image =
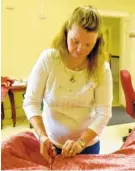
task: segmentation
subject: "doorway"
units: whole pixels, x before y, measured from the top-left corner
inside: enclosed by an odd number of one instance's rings
[[[120,28],[121,24],[120,18],[112,17],[103,17],[103,22],[105,29],[104,27],[104,32],[106,43],[106,48],[108,55],[109,53],[110,59],[111,68],[113,80],[113,106],[119,106],[119,72],[120,68],[119,66],[120,60],[121,46],[120,42],[121,43],[120,39],[121,39],[120,35],[121,27]]]

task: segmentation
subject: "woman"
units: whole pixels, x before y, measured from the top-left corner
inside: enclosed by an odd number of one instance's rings
[[[111,116],[112,94],[112,78],[110,68],[104,48],[104,41],[102,33],[102,25],[101,18],[97,11],[90,6],[85,6],[76,8],[69,19],[64,24],[59,34],[55,38],[52,44],[52,48],[44,51],[39,58],[33,69],[29,78],[28,85],[24,102],[23,107],[29,120],[39,137],[40,145],[40,151],[47,161],[48,161],[57,154],[62,153],[63,156],[68,157],[74,156],[77,154],[98,154],[100,149],[100,144],[99,137],[101,134],[103,129],[107,124]],[[43,107],[42,116],[40,110],[42,99],[43,101]]]

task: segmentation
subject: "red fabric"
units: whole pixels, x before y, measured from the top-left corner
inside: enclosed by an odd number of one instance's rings
[[[123,149],[126,148],[127,150],[127,147],[131,146],[129,147],[134,146],[135,142],[135,127],[134,129],[127,138],[125,142],[121,148]]]
[[[135,130],[133,130],[124,144],[121,149],[111,154],[93,155],[78,155],[72,158],[64,159],[61,155],[57,156],[56,157],[52,164],[51,169],[54,170],[100,170],[107,170],[105,171],[114,170],[125,170],[123,171],[130,170],[135,170]],[[50,169],[45,160],[40,154],[39,149],[39,143],[37,139],[32,132],[24,132],[12,137],[8,140],[2,142],[1,151],[1,169],[4,170],[45,170]]]
[[[2,160],[1,159],[2,165],[2,170],[13,169],[18,170],[16,169],[32,170],[36,168],[39,169],[46,169],[47,164],[43,157],[40,155],[39,150],[39,143],[33,133],[29,132],[24,132],[10,138],[9,140],[2,142],[1,148],[1,152]]]
[[[127,114],[128,114],[133,118],[135,118],[135,112],[133,108],[133,101],[135,101],[135,90],[133,88],[132,84],[131,77],[130,73],[126,70],[121,70],[120,73],[121,82],[124,92],[126,103],[126,108]]]
[[[1,101],[3,102],[6,97],[6,96],[8,93],[9,88],[13,83],[15,81],[7,77],[1,77]]]

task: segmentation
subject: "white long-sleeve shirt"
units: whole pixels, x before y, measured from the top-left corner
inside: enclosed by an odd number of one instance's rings
[[[34,116],[42,115],[45,128],[49,138],[55,145],[61,148],[64,143],[67,139],[71,139],[75,140],[79,138],[82,132],[89,128],[96,132],[98,136],[97,136],[88,144],[91,145],[95,143],[99,140],[99,135],[102,133],[103,129],[107,124],[112,114],[111,110],[112,106],[112,77],[109,64],[107,61],[104,65],[104,73],[103,80],[98,87],[90,78],[88,79],[87,69],[79,71],[75,71],[71,70],[65,66],[61,59],[60,54],[54,49],[49,49],[43,51],[34,67],[33,68],[29,78],[25,97],[23,107],[28,119]],[[44,106],[41,114],[41,103],[42,99]],[[74,78],[74,82],[70,81],[73,76]]]

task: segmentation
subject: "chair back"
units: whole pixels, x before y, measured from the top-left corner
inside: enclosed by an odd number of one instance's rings
[[[130,73],[126,70],[121,70],[120,72],[120,76],[121,82],[125,97],[126,105],[126,110],[127,114],[128,114],[133,118],[135,118],[135,91],[132,85],[131,77]]]

